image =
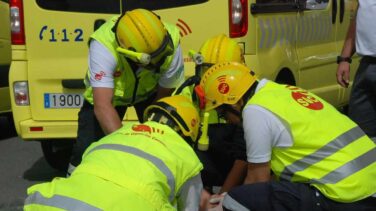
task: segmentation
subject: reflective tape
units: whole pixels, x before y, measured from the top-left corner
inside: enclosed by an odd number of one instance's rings
[[[376,161],[376,148],[372,148],[374,149],[370,150],[366,153],[351,161],[331,172],[318,180],[312,180],[311,183],[328,184],[334,184],[349,176],[358,171],[368,166]]]
[[[168,185],[169,185],[171,191],[169,197],[170,202],[174,201],[175,195],[175,179],[173,174],[171,171],[164,162],[160,159],[139,149],[132,147],[119,144],[104,144],[95,147],[88,152],[88,154],[92,153],[93,151],[105,149],[114,150],[123,152],[135,155],[151,162],[152,163],[166,176]]]
[[[287,180],[291,180],[293,176],[296,172],[301,171],[317,163],[334,154],[338,151],[343,148],[347,145],[359,139],[360,137],[365,136],[365,133],[357,126],[344,133],[333,140],[313,153],[306,156],[285,167],[285,168],[282,172],[280,177]],[[351,175],[355,171],[347,172],[338,171],[338,173],[342,173],[345,175],[341,175],[342,179],[346,175]],[[327,178],[332,178],[331,176]]]
[[[102,210],[85,202],[72,198],[66,196],[58,195],[53,195],[53,196],[49,198],[45,197],[39,192],[34,192],[34,193],[26,198],[25,202],[25,206],[28,205],[37,204],[41,205],[54,207],[67,210],[72,210],[91,211],[98,211]]]

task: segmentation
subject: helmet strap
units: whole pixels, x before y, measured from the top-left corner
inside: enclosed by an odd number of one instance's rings
[[[244,102],[243,108],[249,100],[255,93],[258,83],[257,79],[246,92],[243,96],[242,98]]]
[[[223,104],[222,106],[225,111],[226,109],[226,111],[231,113],[235,115],[241,119],[242,121],[242,116],[241,112],[238,111],[234,109],[231,105],[227,104]]]
[[[198,85],[200,81],[200,77],[196,75],[194,75],[190,77],[181,84],[176,91],[175,94],[176,95],[180,94],[184,88],[192,85]],[[194,94],[194,93],[195,92],[191,93]]]
[[[181,130],[177,123],[173,120],[167,115],[164,114],[164,112],[154,111],[149,116],[147,120],[149,121],[153,121],[168,126],[181,136],[190,146],[194,146],[194,142],[192,141],[190,137],[184,135]]]

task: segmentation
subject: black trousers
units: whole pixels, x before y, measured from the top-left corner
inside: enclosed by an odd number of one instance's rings
[[[208,151],[200,151],[196,149],[196,153],[200,160],[203,165],[204,169],[201,171],[201,175],[204,187],[210,188],[214,186],[222,186],[228,174],[232,167],[235,160],[246,160],[246,149],[242,126],[233,125],[229,124],[209,124],[208,130],[209,142],[209,147]]]
[[[105,136],[105,135],[94,113],[94,106],[85,100],[84,103],[80,110],[78,114],[78,125],[77,140],[73,146],[72,154],[70,163],[74,166],[78,166],[81,162],[84,151],[88,148],[90,144],[97,141]],[[142,122],[143,120],[143,113],[147,106],[149,106],[153,101],[156,95],[154,94],[148,99],[134,105],[139,121]],[[122,120],[128,107],[125,106],[117,106],[115,108],[120,118]]]
[[[353,82],[353,85],[349,102],[349,117],[360,126],[368,136],[372,137],[376,137],[376,57],[372,57],[364,56],[361,60]]]
[[[232,210],[273,211],[271,210],[280,211],[321,211],[325,210],[342,211],[376,211],[376,198],[372,197],[369,197],[360,201],[349,203],[340,203],[327,198],[316,189],[308,184],[287,182],[288,181],[272,182],[251,184],[249,185],[245,185],[232,189],[225,198],[223,202],[224,210]]]

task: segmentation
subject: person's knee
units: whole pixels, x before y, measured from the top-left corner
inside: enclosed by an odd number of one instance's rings
[[[225,209],[232,210],[271,210],[270,199],[270,183],[255,183],[257,184],[245,185],[234,188],[230,191],[229,191],[224,200],[223,205]]]

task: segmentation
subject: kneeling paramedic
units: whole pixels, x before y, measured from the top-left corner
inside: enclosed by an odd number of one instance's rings
[[[121,17],[115,16],[105,23],[91,35],[89,50],[89,67],[85,80],[86,90],[84,94],[85,101],[78,115],[78,128],[77,141],[73,147],[73,151],[68,173],[72,172],[81,161],[82,154],[91,143],[121,127],[123,117],[128,107],[134,106],[140,123],[144,109],[154,101],[166,96],[170,96],[176,86],[184,82],[184,73],[182,51],[179,43],[180,39],[179,30],[173,25],[161,21],[157,15],[150,11],[143,9],[137,9],[125,12]]]
[[[375,210],[376,200],[373,196],[376,191],[376,143],[363,132],[359,126],[328,103],[314,94],[296,86],[278,84],[265,79],[259,80],[244,65],[236,63],[222,63],[213,66],[205,72],[199,85],[204,92],[205,111],[215,109],[220,115],[224,116],[227,122],[243,125],[246,142],[248,167],[244,186],[236,187],[229,191],[222,201],[224,209],[231,210]],[[271,170],[277,180],[271,181]]]
[[[235,186],[242,184],[243,181],[246,173],[246,156],[245,143],[242,128],[234,124],[225,124],[225,121],[218,116],[215,110],[209,111],[208,128],[208,142],[204,143],[198,142],[198,149],[196,152],[204,166],[204,168],[201,174],[205,189],[212,193],[212,186],[221,186],[219,193],[225,192]],[[235,62],[244,63],[244,58],[242,50],[238,44],[227,36],[223,34],[219,34],[208,39],[203,43],[198,52],[190,51],[192,59],[195,61],[196,65],[195,75],[189,78],[178,88],[174,94],[184,95],[190,98],[199,111],[199,103],[197,94],[200,94],[200,90],[194,90],[195,85],[199,85],[200,78],[205,71],[216,63],[227,62]],[[202,136],[199,140],[203,140],[205,136]],[[204,119],[202,114],[200,119]],[[244,177],[239,177],[242,173]]]
[[[84,153],[82,162],[69,178],[56,178],[51,182],[35,185],[28,189],[28,197],[25,202],[24,210],[28,211],[37,210],[51,210],[55,208],[70,210],[175,210],[174,206],[177,206],[178,210],[198,210],[202,185],[200,173],[202,166],[192,147],[198,137],[200,120],[196,109],[187,97],[181,96],[165,97],[145,109],[145,123],[128,123],[121,128],[91,145]]]

